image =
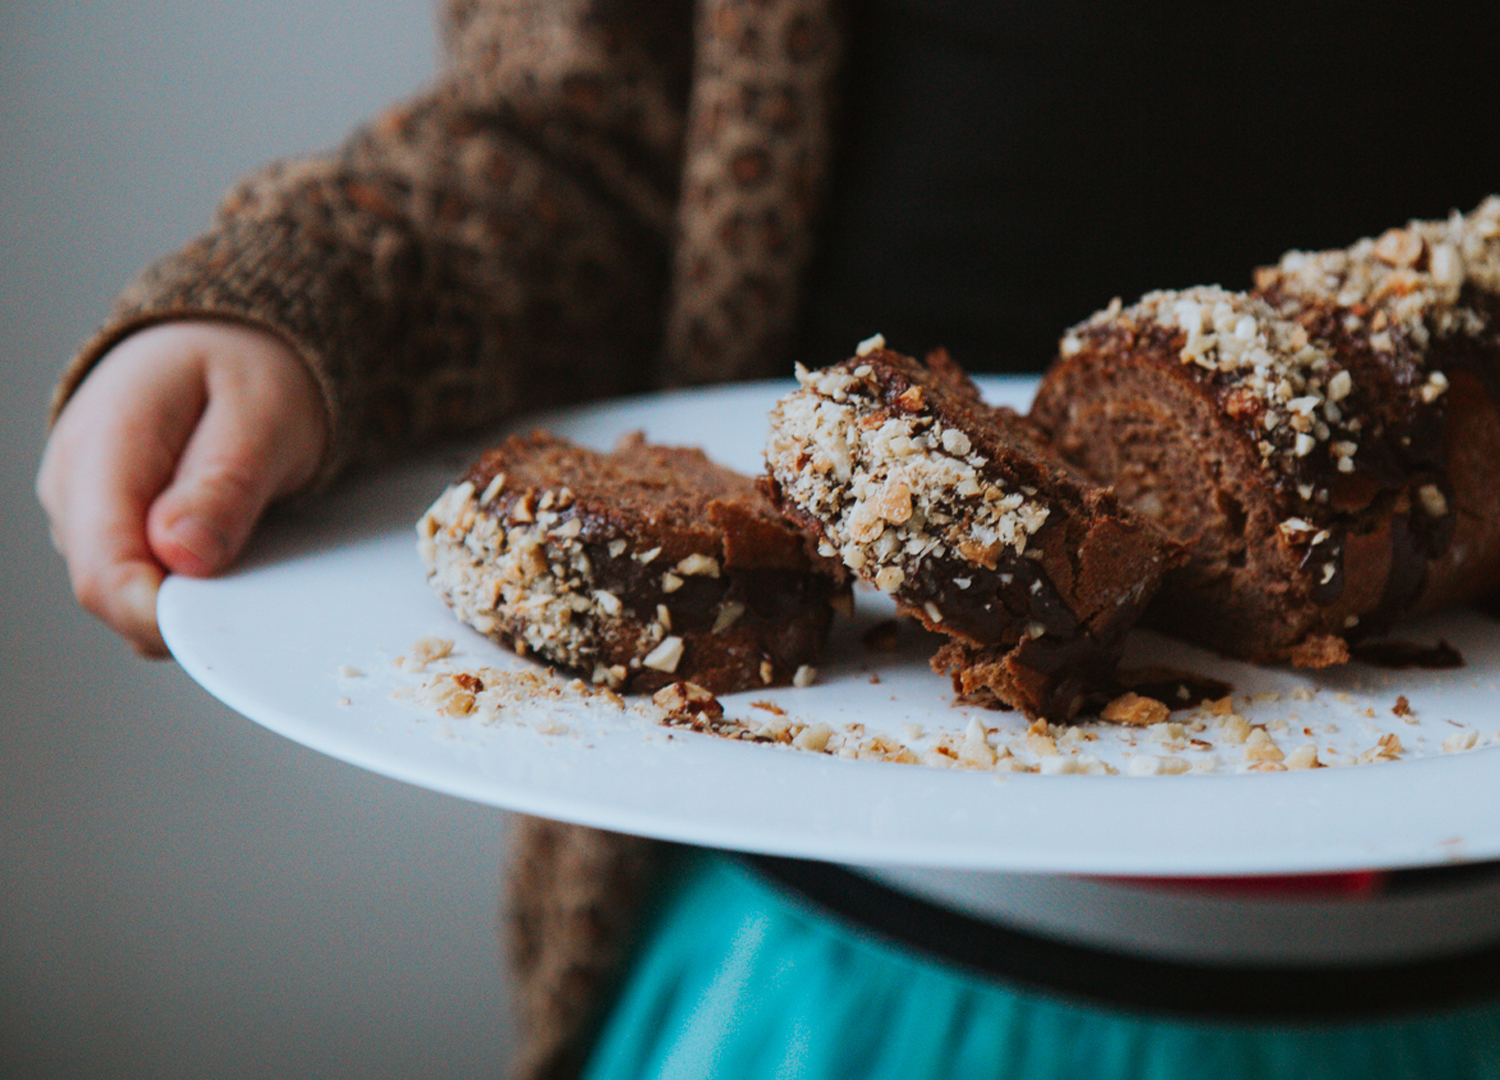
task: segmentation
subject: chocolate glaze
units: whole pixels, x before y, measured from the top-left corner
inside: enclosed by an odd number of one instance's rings
[[[1101,705],[1119,693],[1112,675],[1123,649],[1126,632],[1137,620],[1149,591],[1139,601],[1119,605],[1116,621],[1102,634],[1083,624],[1036,560],[1021,556],[999,562],[993,572],[956,560],[935,560],[923,567],[914,595],[929,597],[944,614],[943,626],[951,636],[969,639],[982,648],[1013,649],[1014,662],[1042,677],[1032,710],[1051,719],[1067,719],[1087,707]],[[1017,625],[1039,624],[1044,630],[1039,636],[1017,635]],[[960,589],[951,581],[955,575],[972,580],[968,589]]]
[[[507,528],[530,525],[544,510],[551,514],[543,541],[546,571],[563,580],[575,595],[602,589],[620,601],[619,620],[601,618],[593,644],[578,644],[586,677],[592,675],[592,661],[626,668],[622,689],[649,690],[681,678],[696,680],[717,693],[790,682],[799,667],[817,662],[832,618],[832,599],[849,591],[842,567],[815,554],[809,538],[777,512],[751,480],[715,465],[698,450],[647,445],[641,436],[629,437],[613,452],[603,455],[542,432],[513,437],[484,456],[465,476],[476,492],[485,492],[496,476],[505,474],[501,488],[481,511]],[[684,651],[676,672],[663,672],[640,665],[642,633],[655,624],[683,641]],[[690,573],[677,569],[684,557],[712,558],[717,573]],[[521,651],[514,626],[496,630]],[[669,592],[664,580],[669,573],[677,580]],[[638,556],[656,550],[649,563]]]
[[[1363,309],[1357,330],[1345,327],[1349,309],[1326,305],[1306,311],[1301,320],[1312,338],[1324,343],[1353,378],[1354,390],[1342,407],[1366,420],[1353,473],[1339,473],[1327,455],[1309,455],[1298,460],[1294,481],[1323,487],[1331,493],[1327,510],[1306,504],[1290,484],[1280,484],[1282,497],[1296,503],[1313,520],[1323,519],[1337,538],[1337,548],[1327,554],[1337,569],[1331,582],[1313,584],[1309,599],[1324,607],[1339,601],[1343,592],[1345,533],[1367,529],[1388,515],[1391,565],[1383,595],[1374,609],[1360,613],[1360,623],[1343,635],[1351,641],[1386,630],[1410,610],[1426,588],[1431,562],[1444,554],[1453,534],[1452,514],[1434,518],[1425,513],[1415,493],[1429,483],[1450,494],[1443,477],[1446,467],[1444,398],[1423,404],[1418,391],[1432,370],[1443,370],[1475,345],[1457,338],[1436,339],[1424,351],[1397,325],[1385,330],[1392,348],[1375,350]],[[1272,292],[1267,300],[1287,302]],[[1303,566],[1314,559],[1310,552]]]
[[[920,607],[931,601],[942,613],[944,630],[985,646],[1014,643],[1018,635],[1017,620],[1040,622],[1049,634],[1062,638],[1073,635],[1079,627],[1075,616],[1037,561],[1020,555],[999,559],[993,571],[958,558],[930,556],[922,561],[896,597],[909,606]],[[971,582],[967,588],[959,588],[958,579]]]
[[[1352,473],[1340,473],[1332,456],[1322,453],[1286,458],[1289,470],[1270,479],[1287,516],[1304,517],[1332,535],[1320,545],[1309,545],[1304,538],[1299,560],[1309,601],[1322,608],[1335,604],[1344,596],[1346,537],[1390,519],[1391,567],[1382,598],[1345,636],[1353,641],[1386,630],[1406,614],[1422,598],[1432,562],[1444,555],[1455,531],[1452,513],[1435,518],[1425,512],[1416,494],[1425,485],[1434,485],[1446,496],[1445,399],[1423,402],[1419,390],[1431,372],[1461,366],[1474,370],[1493,399],[1500,403],[1500,372],[1493,360],[1493,345],[1461,337],[1435,338],[1422,350],[1397,325],[1387,328],[1391,349],[1372,348],[1367,309],[1353,312],[1361,317],[1358,328],[1350,331],[1344,322],[1352,309],[1326,305],[1303,310],[1300,319],[1311,339],[1321,342],[1351,374],[1354,389],[1340,407],[1365,421]],[[1180,330],[1155,324],[1128,326],[1112,324],[1091,333],[1093,347],[1108,355],[1158,356],[1163,366],[1175,370],[1185,338]],[[1236,373],[1193,371],[1193,379],[1215,402],[1223,421],[1251,445],[1265,438],[1280,446],[1292,433],[1283,429],[1266,432],[1260,407],[1227,408],[1239,381]],[[1500,321],[1500,298],[1469,292],[1465,300],[1495,322]],[[1302,310],[1302,301],[1271,291],[1259,295],[1282,310]],[[1305,485],[1328,492],[1327,504],[1304,498],[1298,489]],[[1322,565],[1333,564],[1332,576],[1322,581]]]
[[[1026,417],[984,405],[976,386],[943,355],[929,358],[924,386],[895,367],[881,370],[881,398],[891,411],[929,411],[949,426],[964,430],[991,465],[985,469],[991,482],[1007,490],[1029,489],[1045,492],[1053,513],[1042,533],[1030,539],[1026,553],[1002,553],[991,568],[956,557],[926,558],[898,593],[898,600],[916,612],[931,602],[942,615],[941,623],[932,626],[953,638],[989,650],[1009,649],[1011,662],[1042,677],[1025,679],[1036,699],[1026,709],[1055,719],[1074,716],[1088,692],[1107,682],[1122,651],[1126,630],[1135,623],[1154,589],[1154,581],[1129,594],[1130,580],[1111,583],[1119,592],[1083,621],[1077,605],[1092,602],[1079,594],[1078,566],[1074,566],[1073,594],[1062,591],[1049,575],[1041,558],[1033,557],[1060,545],[1072,560],[1097,520],[1126,518],[1128,513],[1110,493],[1093,492],[1085,479],[1065,465],[1040,428]],[[1162,563],[1177,557],[1161,539]],[[915,386],[922,392],[914,398],[908,391]]]

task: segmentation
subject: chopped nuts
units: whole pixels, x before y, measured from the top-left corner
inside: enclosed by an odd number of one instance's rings
[[[822,752],[826,749],[833,734],[833,729],[827,725],[819,723],[805,728],[793,738],[792,745],[798,749],[816,752]]]
[[[1466,751],[1475,747],[1479,740],[1479,732],[1473,728],[1465,728],[1450,735],[1443,740],[1441,746],[1443,752],[1450,753]]]
[[[669,720],[716,719],[723,717],[723,707],[714,694],[699,685],[679,680],[659,690],[653,696],[652,701],[669,714]]]
[[[1137,726],[1146,726],[1162,722],[1170,715],[1170,709],[1163,703],[1155,699],[1144,697],[1133,692],[1127,692],[1109,702],[1100,713],[1101,718],[1108,721]]]
[[[1372,252],[1378,258],[1394,267],[1407,267],[1417,262],[1424,250],[1424,243],[1421,235],[1414,230],[1390,229],[1373,246]]]
[[[684,576],[696,576],[700,575],[716,578],[720,576],[720,566],[717,558],[699,553],[694,553],[685,557],[677,563],[676,570]]]
[[[989,746],[987,732],[977,719],[971,719],[965,731],[964,738],[958,750],[958,755],[961,761],[982,768],[990,768],[995,764],[999,756],[993,747]]]
[[[1244,760],[1248,763],[1281,763],[1284,759],[1284,753],[1274,742],[1265,728],[1257,726],[1251,729],[1245,741]]]
[[[775,405],[766,451],[767,464],[785,500],[826,524],[821,549],[888,594],[898,594],[924,559],[955,555],[992,571],[1002,555],[1024,555],[1029,538],[1047,521],[1049,510],[1034,492],[1007,490],[975,449],[969,434],[945,424],[931,409],[927,396],[907,386],[898,396],[900,412],[887,405],[872,364],[856,365],[852,361],[821,371],[796,370],[800,388]],[[860,356],[868,356],[884,345],[872,345]]]
[[[680,637],[668,636],[641,659],[642,666],[669,673],[674,673],[684,654],[684,642]]]
[[[1190,763],[1185,759],[1173,756],[1163,757],[1152,755],[1137,755],[1131,758],[1127,766],[1127,775],[1134,776],[1177,775],[1189,771]]]
[[[481,507],[488,506],[496,497],[503,488],[506,481],[506,473],[500,472],[495,475],[488,484],[479,498],[477,503]]]
[[[733,600],[726,600],[721,605],[717,613],[711,633],[720,634],[734,625],[743,614],[746,609],[744,604]]]
[[[1288,769],[1309,769],[1323,767],[1318,758],[1316,747],[1310,743],[1298,747],[1285,757],[1285,764]]]
[[[1362,764],[1396,760],[1405,751],[1398,736],[1393,733],[1387,733],[1379,738],[1376,745],[1358,756],[1357,761]]]

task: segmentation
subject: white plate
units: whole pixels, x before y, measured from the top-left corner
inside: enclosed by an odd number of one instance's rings
[[[1451,671],[1386,671],[1357,665],[1321,675],[1232,664],[1144,633],[1131,642],[1134,661],[1167,663],[1231,681],[1240,713],[1269,729],[1287,752],[1310,740],[1327,760],[1347,760],[1393,731],[1406,749],[1396,762],[1274,773],[1236,772],[1243,750],[1212,726],[1193,735],[1214,749],[1163,747],[1150,735],[1092,724],[1093,741],[1076,748],[1122,770],[1116,776],[1012,774],[851,759],[662,728],[602,703],[527,700],[488,722],[441,716],[408,695],[436,671],[527,666],[455,621],[429,590],[414,549],[414,520],[474,456],[468,449],[351,482],[313,511],[273,522],[239,570],[215,580],[169,578],[158,603],[162,632],[184,669],[225,704],[288,738],[362,768],[462,798],[560,819],[698,844],[851,863],[1113,874],[1250,874],[1416,865],[1500,856],[1500,710],[1500,633],[1487,616],[1462,612],[1406,629],[1415,643],[1445,638],[1463,653],[1467,666]],[[772,700],[798,721],[826,723],[840,732],[857,722],[918,747],[977,718],[1020,760],[1032,760],[1019,715],[955,706],[947,682],[928,671],[920,644],[893,655],[863,648],[862,631],[891,613],[877,594],[860,593],[857,620],[840,624],[831,658],[813,687],[726,697],[730,716],[771,718],[751,703]],[[768,383],[646,397],[530,418],[518,427],[544,426],[591,445],[608,446],[623,432],[642,428],[653,441],[700,445],[725,465],[758,472],[766,411],[788,384]],[[1213,774],[1131,776],[1130,761],[1144,755],[1203,763],[1217,754],[1223,765]],[[427,635],[455,640],[454,655],[420,673],[395,663]],[[1025,406],[1030,380],[982,380],[991,399]],[[1476,741],[1467,753],[1442,752],[1451,735]],[[1397,695],[1406,696],[1414,715],[1394,716]]]

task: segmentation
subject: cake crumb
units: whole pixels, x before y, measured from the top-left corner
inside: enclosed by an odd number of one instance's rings
[[[1466,728],[1447,736],[1442,742],[1441,747],[1444,753],[1452,753],[1470,750],[1478,744],[1479,738],[1479,732],[1473,728]]]
[[[451,656],[454,646],[454,640],[434,637],[422,637],[412,644],[410,661],[423,666],[437,660]]]
[[[1104,720],[1134,726],[1144,727],[1165,721],[1170,714],[1170,710],[1167,705],[1153,698],[1146,697],[1128,691],[1111,700],[1101,711],[1100,718]]]
[[[1134,776],[1178,775],[1190,771],[1190,763],[1185,759],[1173,756],[1138,755],[1131,758],[1127,768],[1127,775]]]
[[[1242,716],[1236,713],[1232,713],[1219,724],[1220,736],[1224,741],[1235,744],[1242,744],[1246,742],[1252,730],[1248,721]]]
[[[1247,736],[1243,755],[1246,762],[1263,763],[1281,763],[1284,759],[1284,753],[1274,742],[1266,728],[1254,725]]]
[[[1318,757],[1317,750],[1313,744],[1305,744],[1296,748],[1285,757],[1285,764],[1288,769],[1312,769],[1324,767]]]
[[[992,768],[1001,756],[988,742],[988,735],[984,727],[977,718],[971,718],[965,730],[964,737],[958,752],[961,761],[982,768]]]
[[[818,723],[805,728],[798,733],[792,740],[792,745],[798,749],[816,752],[822,752],[826,749],[833,734],[833,729],[829,725]]]
[[[699,685],[684,681],[678,681],[660,689],[652,697],[652,702],[666,712],[668,722],[693,722],[705,720],[716,720],[722,718],[724,711],[722,705],[714,694]]]
[[[1379,738],[1376,745],[1360,754],[1355,761],[1361,764],[1365,764],[1397,760],[1404,750],[1399,737],[1393,733],[1387,733]]]

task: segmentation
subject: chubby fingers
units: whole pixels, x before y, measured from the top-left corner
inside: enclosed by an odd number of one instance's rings
[[[302,364],[280,340],[264,332],[224,323],[173,323],[142,330],[116,345],[83,381],[53,426],[38,475],[37,491],[80,604],[148,656],[167,655],[155,618],[155,594],[166,571],[203,575],[221,569],[236,555],[270,499],[293,490],[316,472],[327,434],[321,397]]]
[[[154,499],[147,514],[146,533],[151,551],[164,567],[178,573],[199,577],[224,570],[239,554],[269,503],[293,492],[308,482],[318,469],[327,432],[321,396],[302,364],[276,340],[258,337],[241,343],[236,362],[209,364],[205,370],[206,405],[181,454],[169,484]]]
[[[167,482],[204,404],[202,380],[185,377],[180,364],[152,364],[137,346],[129,344],[111,353],[79,388],[53,428],[38,475],[37,492],[50,521],[54,543],[66,561],[73,592],[82,607],[106,623],[146,656],[167,655],[155,619],[155,597],[164,572],[147,541],[144,522],[150,502]]]

